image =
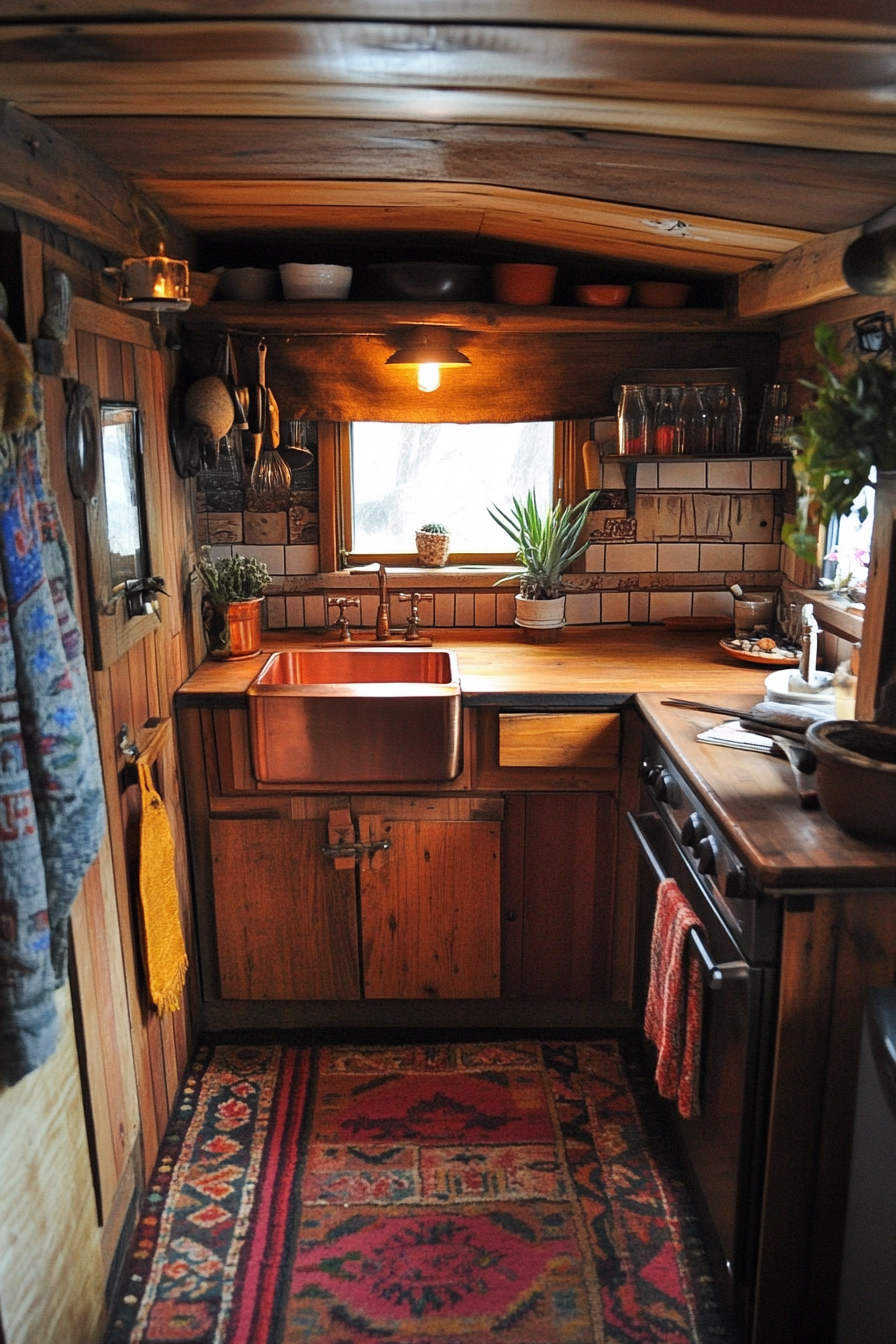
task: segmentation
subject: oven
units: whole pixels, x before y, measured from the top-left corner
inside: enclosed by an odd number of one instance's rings
[[[711,1254],[728,1276],[733,1310],[748,1335],[754,1295],[775,1029],[781,920],[781,903],[753,889],[735,849],[711,819],[695,791],[653,734],[645,729],[641,812],[627,816],[639,846],[637,948],[635,1005],[642,1021],[649,976],[649,952],[658,883],[672,877],[702,922],[703,932],[692,930],[690,943],[704,979],[700,1100],[700,1116],[683,1120],[672,1103],[669,1107],[707,1235]]]

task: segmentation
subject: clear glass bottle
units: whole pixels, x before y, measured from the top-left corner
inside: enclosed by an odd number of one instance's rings
[[[694,455],[705,455],[708,449],[708,419],[700,388],[689,383],[683,389],[678,408],[677,421],[679,445],[678,452]]]
[[[787,409],[789,394],[789,385],[781,384],[771,384],[764,387],[763,400],[757,435],[756,450],[758,455],[773,455],[784,452],[784,435],[792,422],[787,415]]]
[[[622,386],[617,417],[619,451],[620,455],[642,455],[647,452],[650,419],[642,387],[636,384],[626,384]]]
[[[674,455],[682,452],[682,445],[678,414],[682,388],[676,385],[669,385],[660,388],[655,414],[653,433],[654,451],[659,455]]]

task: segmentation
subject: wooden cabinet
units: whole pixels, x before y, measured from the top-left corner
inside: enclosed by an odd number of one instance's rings
[[[317,999],[474,999],[496,997],[500,991],[500,798],[319,797],[289,799],[291,818],[211,818],[209,826],[215,932],[221,996],[226,999],[312,1000]],[[333,845],[342,852],[357,848],[357,855],[332,855]]]
[[[354,871],[338,871],[320,853],[327,840],[326,819],[278,820],[242,818],[210,821],[213,896],[221,995],[229,999],[355,999],[360,997],[357,912]]]
[[[609,998],[612,950],[616,852],[616,796],[603,792],[536,792],[511,795],[506,800],[502,901],[504,920],[503,991],[506,996],[541,999],[578,1000]]]

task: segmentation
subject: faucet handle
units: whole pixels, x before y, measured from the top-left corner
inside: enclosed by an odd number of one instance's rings
[[[360,608],[360,598],[327,598],[327,608],[336,606],[339,610],[339,616],[333,626],[340,631],[339,638],[341,642],[350,642],[352,637],[346,612],[346,608],[355,607]]]
[[[411,609],[404,638],[408,642],[414,642],[421,638],[420,630],[421,624],[419,613],[419,602],[424,601],[434,602],[434,595],[430,593],[423,593],[415,591],[409,593],[398,593],[398,602],[410,602]]]

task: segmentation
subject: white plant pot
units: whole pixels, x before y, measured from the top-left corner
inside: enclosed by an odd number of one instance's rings
[[[515,624],[528,629],[556,629],[565,625],[565,595],[554,599],[528,599],[516,594],[516,613]]]

